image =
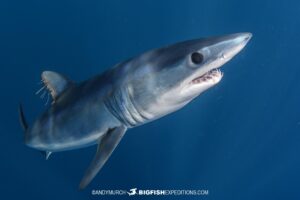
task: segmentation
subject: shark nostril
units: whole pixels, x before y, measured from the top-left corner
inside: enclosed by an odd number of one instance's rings
[[[252,35],[252,33],[247,33],[245,39],[247,41],[251,39]]]
[[[222,59],[226,59],[226,55],[223,53],[222,52],[221,57]]]

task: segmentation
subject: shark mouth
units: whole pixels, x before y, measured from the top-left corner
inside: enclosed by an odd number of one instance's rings
[[[211,70],[201,76],[200,76],[196,78],[191,81],[191,84],[198,84],[206,82],[209,82],[216,83],[220,81],[223,75],[223,73],[218,69],[214,69],[212,70]]]

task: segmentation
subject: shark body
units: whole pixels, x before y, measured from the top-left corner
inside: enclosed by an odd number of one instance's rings
[[[97,153],[82,179],[80,185],[81,189],[85,188],[96,175],[105,163],[124,135],[127,129],[135,127],[157,119],[175,111],[183,107],[206,90],[217,84],[221,79],[223,75],[219,68],[242,50],[252,36],[250,33],[239,33],[223,36],[192,40],[149,51],[137,57],[121,63],[101,74],[81,83],[75,83],[59,73],[48,71],[43,72],[41,76],[46,89],[50,92],[53,101],[50,107],[29,127],[25,119],[21,105],[20,108],[20,120],[25,132],[25,144],[35,149],[45,152],[47,160],[52,152],[56,152],[81,148],[98,144]]]

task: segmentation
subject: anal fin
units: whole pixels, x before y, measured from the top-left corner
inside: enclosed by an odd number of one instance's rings
[[[51,151],[46,151],[45,154],[46,155],[46,159],[47,161],[52,153]]]
[[[96,154],[93,160],[85,173],[85,174],[82,179],[79,186],[80,189],[84,189],[92,180],[97,174],[106,162],[122,138],[126,131],[126,127],[125,126],[121,126],[113,129],[111,129],[103,136],[99,142]]]
[[[40,153],[44,156],[47,161],[52,153],[51,151],[40,151]]]

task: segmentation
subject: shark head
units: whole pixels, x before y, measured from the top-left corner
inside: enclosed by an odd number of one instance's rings
[[[222,78],[223,74],[220,69],[224,64],[230,60],[243,49],[252,36],[252,33],[237,33],[223,36],[192,40],[179,43],[147,52],[125,63],[124,71],[130,72],[130,76],[126,76],[126,84],[130,98],[138,111],[148,119],[155,119],[177,110],[191,101],[205,91],[219,83]]]
[[[170,46],[168,51],[176,53],[170,55],[169,59],[175,61],[174,65],[160,65],[162,70],[165,68],[169,75],[173,74],[180,78],[176,80],[170,76],[164,77],[164,80],[169,83],[173,80],[174,89],[177,95],[172,95],[179,103],[183,102],[184,103],[188,102],[198,96],[203,92],[214,86],[220,82],[223,76],[223,74],[220,68],[227,62],[230,60],[243,49],[252,36],[252,33],[239,33],[235,34],[218,37],[188,41]],[[173,89],[169,88],[169,92]]]

